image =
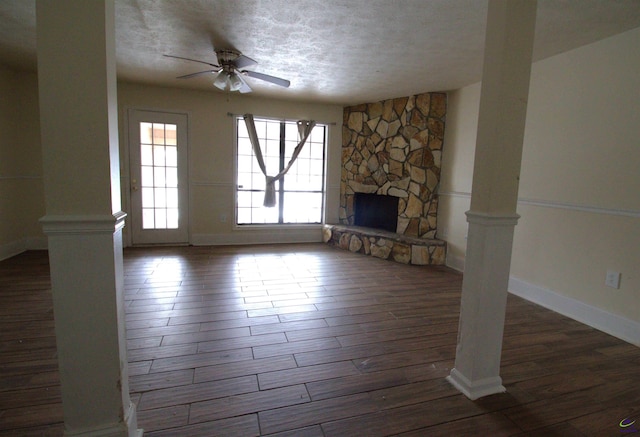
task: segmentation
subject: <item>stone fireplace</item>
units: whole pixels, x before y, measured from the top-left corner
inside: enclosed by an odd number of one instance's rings
[[[398,210],[399,198],[394,196],[382,195],[363,193],[354,193],[354,225],[385,230],[392,232],[396,232],[397,228]]]
[[[440,179],[441,157],[444,133],[447,98],[446,93],[426,93],[417,95],[344,108],[343,117],[343,131],[340,224],[325,230],[325,241],[345,246],[343,234],[357,228],[362,245],[355,242],[349,244],[351,250],[371,254],[370,245],[382,237],[369,237],[363,228],[377,228],[359,221],[356,199],[371,195],[369,209],[374,210],[376,200],[381,206],[384,198],[392,197],[397,199],[397,213],[395,229],[385,228],[385,248],[391,239],[399,245],[406,244],[410,253],[412,245],[419,244],[429,247],[427,259],[415,260],[419,264],[444,264],[446,246],[444,242],[436,239],[438,202],[437,189]],[[395,244],[391,244],[388,257],[393,254]],[[356,234],[350,232],[349,241]]]

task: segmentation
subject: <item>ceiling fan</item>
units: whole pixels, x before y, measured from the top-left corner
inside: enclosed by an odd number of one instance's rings
[[[242,76],[246,76],[262,80],[284,87],[290,87],[290,81],[288,80],[245,69],[257,65],[256,61],[234,50],[225,49],[223,50],[216,50],[217,64],[199,60],[165,54],[164,56],[168,57],[206,64],[214,68],[207,70],[176,77],[179,79],[187,79],[208,74],[216,74],[213,85],[222,90],[238,91],[241,93],[247,93],[253,91]]]

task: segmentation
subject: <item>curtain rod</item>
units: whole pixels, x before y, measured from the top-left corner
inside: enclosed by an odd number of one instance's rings
[[[259,118],[264,119],[278,121],[284,121],[295,122],[298,120],[292,120],[280,118],[269,117],[259,116]],[[334,122],[328,122],[316,121],[317,124],[328,125],[332,125],[334,126],[338,123]],[[236,114],[229,112],[227,112],[227,116],[234,117],[241,117],[245,115],[243,114]]]

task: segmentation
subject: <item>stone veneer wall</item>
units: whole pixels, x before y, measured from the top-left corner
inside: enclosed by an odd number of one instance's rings
[[[342,225],[354,225],[353,197],[356,192],[381,194],[399,197],[397,233],[408,237],[435,238],[437,230],[437,215],[438,199],[436,190],[439,183],[447,101],[446,93],[426,93],[344,108],[343,131],[340,221]]]

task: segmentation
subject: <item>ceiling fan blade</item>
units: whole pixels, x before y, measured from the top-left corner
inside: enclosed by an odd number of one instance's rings
[[[220,69],[216,69],[212,70],[208,70],[189,74],[181,76],[178,76],[177,79],[188,79],[194,77],[200,76],[201,75],[217,73]]]
[[[242,83],[242,86],[240,87],[238,91],[241,93],[247,93],[252,92],[252,90],[249,85],[248,85],[244,79],[241,74],[237,74],[237,76]]]
[[[283,87],[289,87],[291,81],[272,76],[262,73],[251,71],[243,71],[243,73],[250,77],[263,80]]]
[[[256,61],[244,55],[239,55],[236,59],[232,61],[232,63],[235,67],[239,69],[243,69],[252,66],[257,65]]]
[[[167,56],[166,54],[162,56],[173,58],[185,60],[189,61],[196,62],[208,65],[216,68],[220,68],[220,66],[215,64],[204,61],[187,58],[178,56],[168,55]]]

